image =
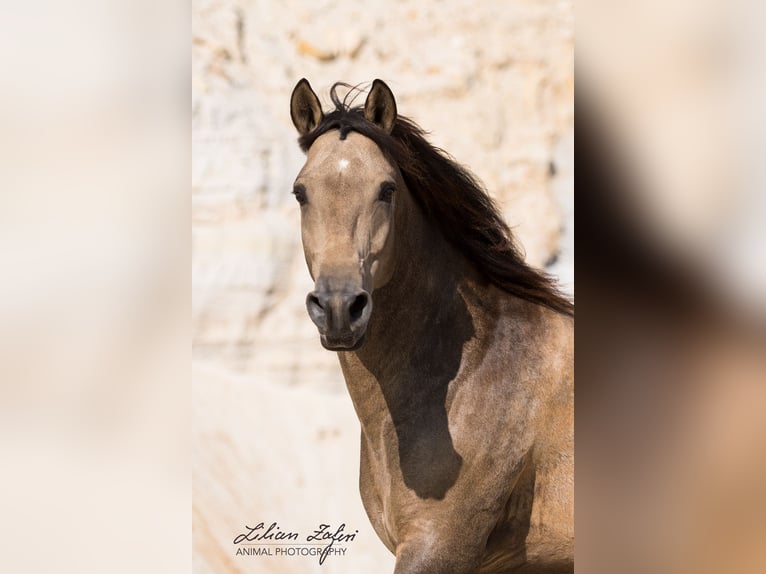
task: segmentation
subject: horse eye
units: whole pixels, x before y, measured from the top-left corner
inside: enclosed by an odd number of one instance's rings
[[[382,184],[380,190],[378,200],[388,203],[392,202],[393,195],[395,191],[395,186],[392,182],[387,182]]]
[[[306,191],[304,185],[296,185],[293,190],[293,194],[300,205],[305,205],[307,202]]]

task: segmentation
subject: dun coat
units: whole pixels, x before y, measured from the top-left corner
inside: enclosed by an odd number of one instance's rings
[[[302,238],[307,265],[316,286],[305,302],[325,348],[336,351],[361,426],[360,490],[366,512],[378,536],[396,557],[395,574],[444,574],[520,572],[573,572],[574,541],[573,490],[573,304],[558,292],[551,278],[527,265],[493,202],[477,180],[442,151],[432,146],[414,123],[398,114],[394,97],[386,83],[375,79],[363,107],[353,107],[337,96],[337,83],[331,93],[335,109],[327,115],[305,78],[296,85],[291,98],[291,116],[307,159],[293,186],[301,211]]]

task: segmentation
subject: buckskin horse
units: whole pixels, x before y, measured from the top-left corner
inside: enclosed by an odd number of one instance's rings
[[[526,264],[495,204],[475,176],[427,141],[423,131],[409,119],[398,115],[394,95],[385,83],[375,79],[362,108],[340,100],[335,83],[330,93],[335,109],[324,115],[319,99],[304,78],[291,93],[291,116],[307,159],[292,189],[300,206],[302,241],[307,265],[316,287],[305,299],[309,315],[318,328],[322,346],[337,353],[350,396],[361,424],[360,491],[365,510],[379,538],[396,557],[395,574],[443,574],[521,572],[572,572],[574,544],[573,479],[573,304],[557,290],[552,278]]]

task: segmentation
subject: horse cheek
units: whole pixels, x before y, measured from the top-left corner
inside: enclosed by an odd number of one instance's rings
[[[320,262],[320,258],[316,250],[316,246],[318,242],[316,230],[312,230],[312,225],[311,218],[302,214],[301,229],[301,237],[305,260],[310,275],[312,280],[316,280],[317,272]]]

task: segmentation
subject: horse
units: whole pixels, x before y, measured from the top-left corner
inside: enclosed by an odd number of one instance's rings
[[[528,265],[492,199],[477,178],[426,139],[425,133],[412,121],[398,114],[394,95],[384,81],[374,80],[362,107],[338,96],[339,82],[331,87],[334,110],[326,114],[306,78],[299,80],[291,95],[290,114],[307,159],[292,188],[300,208],[302,247],[314,288],[306,297],[306,307],[326,349],[336,352],[361,428],[359,489],[364,507],[377,536],[396,557],[394,574],[450,574],[518,572],[574,572],[573,450],[573,303],[557,289],[554,279]]]

